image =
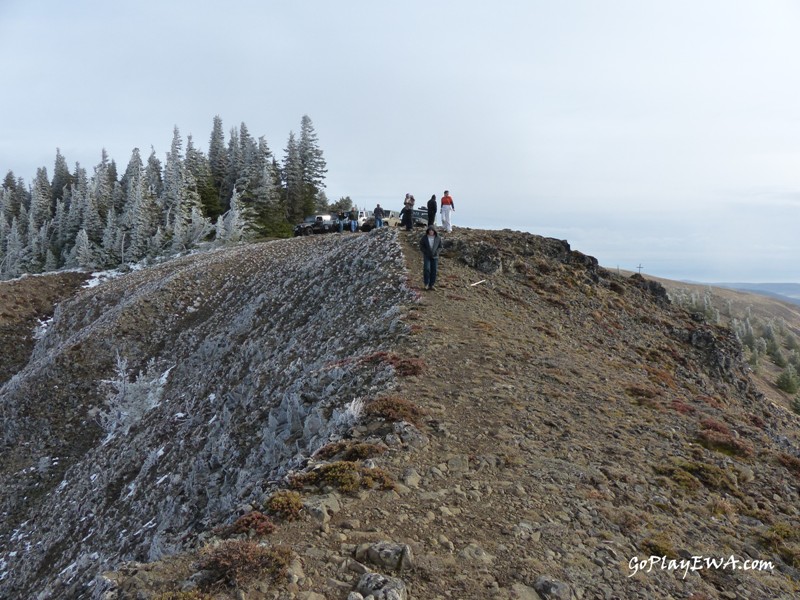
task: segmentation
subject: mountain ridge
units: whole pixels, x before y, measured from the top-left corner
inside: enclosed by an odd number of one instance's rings
[[[281,242],[283,252],[305,249],[306,277],[280,289],[290,296],[275,296],[275,311],[284,301],[296,312],[305,304],[291,300],[298,289],[310,294],[310,280],[323,287],[314,307],[343,287],[329,313],[353,319],[351,299],[381,306],[391,317],[386,346],[358,343],[335,359],[320,361],[323,374],[343,366],[376,381],[338,398],[342,411],[354,396],[365,400],[368,409],[379,401],[421,411],[399,419],[368,411],[332,436],[348,444],[366,443],[383,449],[362,468],[380,468],[395,481],[390,492],[366,487],[353,493],[301,477],[336,461],[314,457],[312,444],[284,472],[283,487],[294,481],[304,501],[302,520],[282,523],[265,541],[290,547],[298,560],[282,580],[257,579],[231,587],[207,581],[209,573],[197,569],[204,551],[229,538],[253,539],[252,534],[213,534],[209,529],[265,507],[271,486],[226,504],[198,526],[179,554],[163,553],[156,562],[134,552],[82,592],[105,598],[166,598],[168,593],[251,598],[346,598],[371,570],[401,579],[410,598],[623,598],[686,597],[701,598],[792,597],[798,590],[797,540],[785,531],[797,530],[798,418],[784,407],[764,399],[751,379],[734,335],[670,305],[665,289],[641,276],[619,277],[599,267],[596,260],[572,250],[566,242],[516,232],[457,229],[446,237],[438,291],[421,291],[416,234],[386,231]],[[768,573],[699,569],[684,580],[669,570],[631,573],[630,560],[662,554],[676,560],[697,554],[771,560],[777,565]],[[196,302],[198,287],[189,276],[174,275],[184,325],[201,321],[206,300]],[[408,547],[409,564],[381,564],[366,548],[382,541]],[[84,292],[86,315],[102,321],[101,297],[127,298],[121,283],[95,295]],[[122,346],[144,348],[141,324],[120,318],[117,330]],[[153,455],[153,464],[130,480],[151,485],[177,469],[157,470],[160,457]],[[177,325],[166,346],[189,340],[203,348],[201,330]],[[258,431],[260,418],[252,414],[239,434],[244,445]],[[74,326],[92,318],[67,319],[64,307],[54,320],[53,341],[69,319]],[[328,280],[321,276],[346,261],[359,271]],[[71,589],[63,573],[39,593]],[[219,486],[231,468],[209,463],[210,473],[224,475],[205,486]],[[246,403],[253,387],[244,386],[227,401]],[[305,341],[333,339],[330,330],[316,338],[298,321]],[[33,355],[43,357],[58,344],[41,340]],[[242,324],[237,344],[257,336]],[[378,253],[391,257],[385,278],[370,280],[386,268]],[[113,377],[114,361],[106,356],[103,378]],[[151,303],[158,303],[159,279],[154,276]],[[165,371],[160,365],[145,378],[155,382]],[[275,414],[300,414],[287,404]],[[32,579],[22,589],[32,591],[42,582]],[[9,549],[9,537],[0,537],[0,549]],[[267,358],[250,345],[255,361]],[[385,327],[362,333],[370,339]],[[230,427],[237,419],[217,417]],[[148,371],[142,356],[139,373]]]

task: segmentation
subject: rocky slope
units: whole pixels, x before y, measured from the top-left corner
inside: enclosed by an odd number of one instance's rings
[[[6,442],[0,468],[4,519],[0,529],[0,594],[10,597],[197,598],[450,598],[795,598],[800,590],[800,424],[796,415],[764,398],[755,387],[732,334],[671,307],[662,286],[640,278],[614,276],[563,242],[528,234],[457,229],[447,236],[438,290],[422,291],[416,234],[392,231],[282,241],[190,257],[104,284],[62,303],[27,365],[0,390]],[[262,567],[251,578],[238,568],[263,548],[284,550],[285,568]],[[272,499],[300,498],[299,520],[283,520]],[[271,509],[278,526],[269,534],[252,515]],[[276,488],[292,488],[298,496],[274,494]],[[366,401],[365,412],[350,404],[354,398]]]
[[[330,238],[273,242],[191,256],[127,275],[80,292],[59,305],[45,334],[37,341],[29,361],[0,390],[3,446],[0,462],[0,597],[76,597],[85,583],[120,559],[154,560],[183,548],[186,538],[225,520],[238,506],[259,498],[276,478],[351,423],[347,406],[365,394],[376,394],[390,383],[392,370],[382,353],[408,328],[400,322],[400,307],[409,297],[399,248],[387,237],[367,236],[345,240]]]

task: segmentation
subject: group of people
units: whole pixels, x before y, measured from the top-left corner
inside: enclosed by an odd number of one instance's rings
[[[451,216],[455,209],[453,200],[448,190],[445,190],[439,204],[434,193],[427,203],[427,224],[426,231],[419,241],[419,248],[423,256],[423,281],[425,290],[434,290],[438,272],[438,262],[442,247],[442,241],[435,227],[435,220],[437,212],[441,213],[442,228],[447,232],[452,232]],[[414,225],[413,214],[416,199],[409,192],[405,197],[402,210],[400,212],[401,223],[407,231],[411,231]],[[383,227],[386,213],[379,203],[373,211],[376,229]],[[351,227],[356,224],[356,215],[351,215]],[[340,230],[344,217],[343,213],[340,217]]]
[[[346,223],[351,232],[356,232],[358,228],[358,209],[354,207],[349,211],[340,210],[337,215],[338,221],[338,233],[342,232]]]
[[[431,196],[427,203],[427,226],[430,227],[434,225],[437,211],[441,213],[442,226],[446,232],[452,232],[451,215],[454,210],[454,201],[446,189],[441,199],[441,205],[437,204],[436,194]],[[413,212],[415,204],[415,197],[410,193],[405,196],[403,208],[400,213],[401,223],[409,232],[413,227]]]
[[[435,227],[435,221],[437,210],[441,213],[442,228],[447,232],[452,232],[451,214],[454,210],[454,203],[449,191],[445,190],[439,205],[435,194],[427,201],[427,225],[425,234],[419,239],[419,248],[423,256],[423,281],[425,290],[434,290],[438,273],[438,266],[439,258],[442,248],[442,241]],[[413,195],[407,193],[401,213],[401,221],[409,232],[413,227],[413,213],[415,201]]]

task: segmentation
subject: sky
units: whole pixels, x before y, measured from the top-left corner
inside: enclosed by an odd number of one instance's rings
[[[88,0],[0,0],[0,120],[0,176],[10,171],[30,184],[39,166],[52,175],[57,147],[72,168],[78,162],[91,173],[104,148],[122,173],[135,146],[147,157],[152,147],[163,162],[176,128],[206,152],[215,114],[227,132],[244,122],[252,136],[262,136],[280,159],[291,131],[299,133],[302,115],[310,116],[328,167],[325,192],[331,201],[347,195],[360,206],[399,209],[407,192],[422,203],[448,189],[455,200],[454,226],[518,230],[569,241],[572,248],[596,257],[601,265],[672,279],[705,282],[800,282],[798,215],[800,207],[800,3],[791,0],[425,0],[380,3],[373,0],[140,0],[128,3]]]

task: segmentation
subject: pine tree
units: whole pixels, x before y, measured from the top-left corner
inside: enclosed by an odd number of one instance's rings
[[[51,186],[52,194],[52,202],[53,208],[58,199],[63,199],[66,190],[72,182],[72,176],[66,161],[58,147],[54,167],[54,172]]]
[[[224,212],[229,206],[229,199],[223,195],[223,186],[228,170],[228,155],[226,147],[223,127],[221,118],[218,115],[214,117],[212,133],[210,137],[208,159],[212,177],[212,182],[217,194],[218,202],[220,206],[220,210]]]
[[[187,139],[187,143],[185,163],[187,169],[193,176],[203,209],[203,214],[213,220],[222,212],[219,200],[219,195],[218,191],[215,187],[212,173],[209,161],[204,154],[194,147],[191,134]]]
[[[247,223],[246,208],[244,204],[240,201],[238,193],[234,190],[231,200],[231,207],[225,214],[218,218],[215,227],[215,242],[218,244],[229,244],[238,242],[246,238],[248,234]]]
[[[113,204],[113,191],[116,180],[116,166],[109,159],[106,149],[103,148],[101,154],[101,162],[94,169],[94,177],[90,180],[89,190],[93,205],[98,217],[96,228],[93,223],[94,230],[90,231],[87,230],[87,233],[93,241],[99,241],[101,234],[102,226],[107,212]]]
[[[7,237],[4,257],[3,262],[0,266],[0,273],[3,279],[10,279],[18,276],[25,271],[25,242],[20,232],[19,223],[16,216],[12,221]]]
[[[776,384],[778,388],[789,394],[795,394],[800,388],[800,378],[792,365],[788,365],[777,379]]]
[[[307,193],[313,196],[322,191],[324,187],[325,174],[327,173],[327,166],[323,156],[322,150],[319,148],[317,136],[310,118],[305,114],[301,120],[301,130],[299,144],[300,157],[303,168],[303,176],[304,182],[307,187]]]
[[[82,229],[77,233],[75,245],[70,254],[70,258],[67,265],[73,267],[92,268],[96,268],[94,253],[86,230]]]
[[[155,153],[155,150],[151,148],[151,153],[149,157],[145,171],[146,178],[147,192],[153,197],[157,199],[161,197],[163,190],[162,165]]]
[[[285,154],[282,172],[284,187],[285,201],[288,219],[292,223],[298,223],[313,210],[313,204],[306,206],[304,202],[304,193],[303,170],[298,144],[295,137],[294,132],[290,132]]]
[[[176,229],[176,214],[179,209],[185,183],[183,171],[182,152],[182,141],[177,125],[173,131],[173,138],[170,151],[167,156],[164,171],[163,191],[160,200],[160,204],[165,214],[164,222],[168,229],[172,230]],[[177,229],[181,228],[184,223],[177,223]]]
[[[37,170],[37,174],[31,189],[31,201],[29,214],[30,222],[36,230],[46,221],[52,217],[51,210],[52,193],[46,169],[42,167]]]

